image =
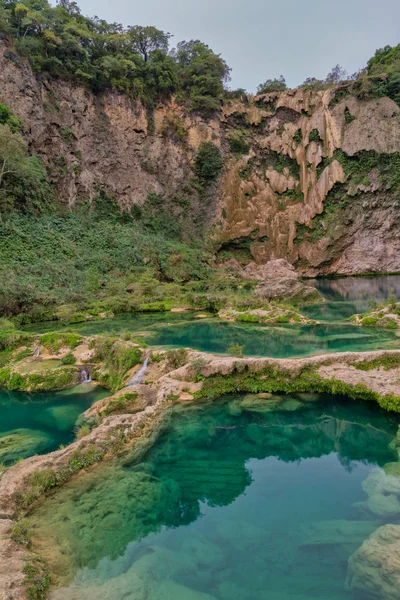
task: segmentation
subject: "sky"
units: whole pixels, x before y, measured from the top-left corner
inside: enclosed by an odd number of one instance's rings
[[[254,92],[259,84],[270,78],[284,76],[290,88],[295,87],[311,76],[323,79],[335,64],[339,64],[351,74],[364,66],[377,48],[400,43],[400,0],[174,0],[78,0],[78,4],[85,15],[90,16],[96,15],[110,22],[116,21],[125,25],[153,25],[172,34],[172,46],[182,40],[199,39],[209,45],[216,53],[221,54],[232,69],[230,89],[244,88],[249,92]]]

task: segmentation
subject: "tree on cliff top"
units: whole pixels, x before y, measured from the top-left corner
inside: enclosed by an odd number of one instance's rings
[[[210,49],[209,46],[197,40],[179,42],[178,46],[171,53],[178,65],[178,71],[182,93],[181,94],[182,98],[187,94],[190,99],[192,110],[198,110],[204,114],[214,111],[220,106],[224,89],[224,85],[229,79],[230,69],[224,60]]]
[[[69,0],[59,0],[57,6],[51,6],[47,0],[0,0],[0,29],[8,32],[16,41],[16,47],[20,54],[28,57],[34,70],[46,78],[75,79],[99,93],[111,87],[139,98],[150,108],[158,101],[179,91],[181,101],[186,102],[191,109],[205,114],[220,108],[224,85],[229,76],[229,68],[223,59],[200,41],[181,42],[174,52],[169,53],[169,42],[171,35],[152,26],[133,26],[126,28],[117,23],[109,23],[97,17],[89,18],[82,15],[76,2]]]
[[[257,94],[264,94],[272,92],[281,92],[287,90],[287,84],[282,74],[279,78],[271,79],[266,80],[264,83],[260,84],[257,88]]]
[[[128,28],[128,32],[127,37],[131,45],[133,51],[138,53],[141,55],[145,62],[147,62],[150,54],[156,50],[162,50],[167,53],[170,39],[172,37],[170,33],[165,33],[153,26],[141,27],[143,26],[133,26]]]

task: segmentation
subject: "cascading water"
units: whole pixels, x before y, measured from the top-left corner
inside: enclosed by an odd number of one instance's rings
[[[92,379],[91,378],[90,372],[86,369],[82,369],[80,373],[80,382],[83,383],[91,383]]]
[[[135,376],[134,376],[128,381],[127,386],[135,386],[140,385],[143,379],[145,372],[146,372],[149,360],[149,357],[146,357],[143,364],[141,368]]]

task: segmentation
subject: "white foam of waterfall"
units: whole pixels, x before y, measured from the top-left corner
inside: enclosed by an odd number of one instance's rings
[[[84,369],[82,369],[80,373],[80,379],[81,383],[91,383],[92,380],[90,374],[88,370]]]
[[[146,372],[149,360],[149,357],[146,357],[142,366],[136,375],[135,375],[128,381],[127,386],[133,386],[140,385],[143,379],[145,372]]]

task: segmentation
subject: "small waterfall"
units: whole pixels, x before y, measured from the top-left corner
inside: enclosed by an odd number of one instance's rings
[[[143,379],[145,372],[146,372],[149,360],[149,357],[146,357],[143,364],[141,368],[135,376],[134,376],[128,381],[127,386],[135,386],[140,385]]]
[[[83,383],[91,383],[92,381],[91,375],[88,369],[82,368],[80,372],[80,382]]]

